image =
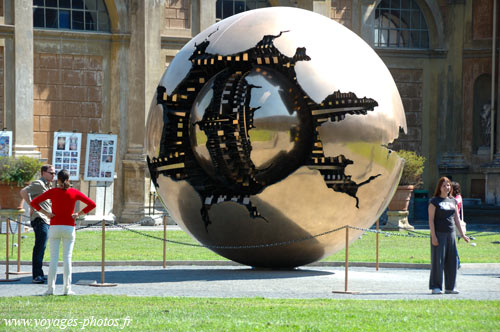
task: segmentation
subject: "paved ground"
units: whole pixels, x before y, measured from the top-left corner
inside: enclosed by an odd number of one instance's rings
[[[115,266],[106,266],[105,282],[118,283],[117,287],[91,287],[87,285],[78,285],[79,282],[94,281],[101,282],[101,266],[95,262],[85,266],[75,263],[73,269],[73,289],[78,294],[104,294],[138,296],[234,297],[299,298],[374,299],[455,299],[500,300],[500,264],[463,264],[457,279],[457,288],[462,292],[458,295],[431,295],[428,289],[429,271],[428,265],[387,265],[376,271],[374,267],[358,266],[350,266],[348,278],[348,290],[357,294],[343,294],[345,284],[345,269],[341,266],[310,265],[294,270],[277,270],[255,269],[229,262],[170,262],[165,270],[156,262],[142,262],[143,266],[133,266],[127,262],[110,262]],[[30,296],[43,294],[47,286],[31,284],[31,275],[21,275],[18,282],[0,283],[0,296]],[[476,226],[471,231],[499,231],[499,225]],[[56,294],[62,293],[62,267],[59,267]],[[163,229],[162,226],[151,227],[135,226],[133,228],[142,230]],[[5,278],[5,265],[0,263],[0,278]],[[21,265],[21,271],[31,271],[31,265]],[[11,264],[10,271],[16,271],[18,266]],[[178,226],[169,226],[167,230],[178,230]],[[48,266],[43,269],[48,273]],[[11,279],[19,276],[11,275]]]
[[[348,279],[348,290],[359,294],[332,293],[332,291],[344,291],[345,271],[343,267],[330,267],[308,266],[293,270],[267,270],[253,269],[243,266],[168,266],[165,270],[160,266],[106,266],[105,282],[117,283],[117,287],[92,287],[85,285],[74,285],[74,291],[79,295],[97,294],[140,296],[230,297],[301,298],[372,299],[455,299],[500,300],[500,264],[464,264],[459,272],[457,288],[462,292],[458,295],[431,295],[428,289],[429,269],[382,268],[378,271],[370,267],[350,267]],[[20,281],[0,284],[0,296],[29,296],[42,294],[46,289],[46,285],[31,284],[31,275],[20,276]],[[89,280],[101,281],[101,266],[76,266],[73,270],[73,283]],[[62,293],[62,267],[59,267],[56,294]],[[5,266],[1,266],[0,276],[5,276]],[[22,270],[28,270],[31,266],[22,266]],[[16,267],[12,264],[11,271],[15,271]]]

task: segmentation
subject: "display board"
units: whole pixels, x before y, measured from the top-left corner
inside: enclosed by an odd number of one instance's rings
[[[12,154],[12,131],[0,131],[0,156],[11,156]]]
[[[54,132],[54,142],[52,163],[55,169],[56,173],[62,169],[66,169],[70,174],[70,180],[79,180],[79,175],[81,152],[81,145],[82,135],[81,133],[67,132]]]
[[[115,160],[117,144],[117,135],[107,134],[87,134],[86,159],[84,177],[84,181],[113,181],[115,169]]]

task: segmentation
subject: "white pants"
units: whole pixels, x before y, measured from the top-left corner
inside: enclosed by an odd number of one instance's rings
[[[64,284],[64,294],[71,290],[72,270],[71,263],[72,259],[72,255],[75,239],[75,226],[55,225],[49,228],[50,260],[48,279],[48,292],[54,292],[59,256],[59,250],[61,239],[63,244],[63,252],[64,272],[63,276]]]

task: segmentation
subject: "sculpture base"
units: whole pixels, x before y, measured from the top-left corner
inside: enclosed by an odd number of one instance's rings
[[[493,161],[487,164],[481,166],[486,179],[485,188],[485,203],[492,205],[500,206],[500,154],[495,154]]]
[[[389,231],[410,230],[414,230],[414,227],[409,223],[408,218],[409,212],[407,211],[388,211],[387,213],[387,217],[388,219],[386,225],[381,229],[384,231]]]

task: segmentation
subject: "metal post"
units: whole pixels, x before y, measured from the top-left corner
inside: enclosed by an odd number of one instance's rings
[[[348,248],[349,250],[349,225],[345,225],[344,228],[346,229],[345,248],[345,284],[344,291],[332,291],[332,293],[356,294],[358,294],[358,292],[356,292],[348,291],[348,274],[349,262],[348,257],[349,253]]]
[[[18,218],[19,219],[17,223],[18,223],[17,229],[18,235],[18,239],[17,266],[17,272],[10,272],[10,274],[20,275],[23,274],[30,274],[30,272],[24,272],[20,271],[21,251],[21,231],[22,221],[22,217],[20,214]]]
[[[105,205],[106,207],[106,197],[107,187],[105,184],[104,189],[104,195],[103,210],[103,219],[106,214]]]
[[[166,239],[167,221],[167,217],[165,214],[163,217],[163,254],[163,268],[166,268]]]
[[[95,283],[89,284],[89,286],[98,287],[110,287],[117,286],[117,284],[111,283],[105,283],[105,224],[106,220],[103,216],[102,225],[102,254],[101,279],[101,283]]]
[[[102,257],[101,276],[101,283],[104,284],[105,282],[105,220],[103,217],[102,224]]]
[[[150,178],[149,194],[148,212],[148,215],[151,216],[151,184],[152,180]]]
[[[347,292],[348,290],[348,250],[349,232],[349,228],[350,227],[346,226],[346,233],[345,252],[345,290],[343,291]]]
[[[376,222],[376,271],[380,270],[379,269],[379,217]]]
[[[0,282],[12,282],[21,280],[19,279],[9,279],[9,232],[10,224],[8,216],[6,219],[6,270],[5,275],[6,273],[6,279],[0,279]]]

